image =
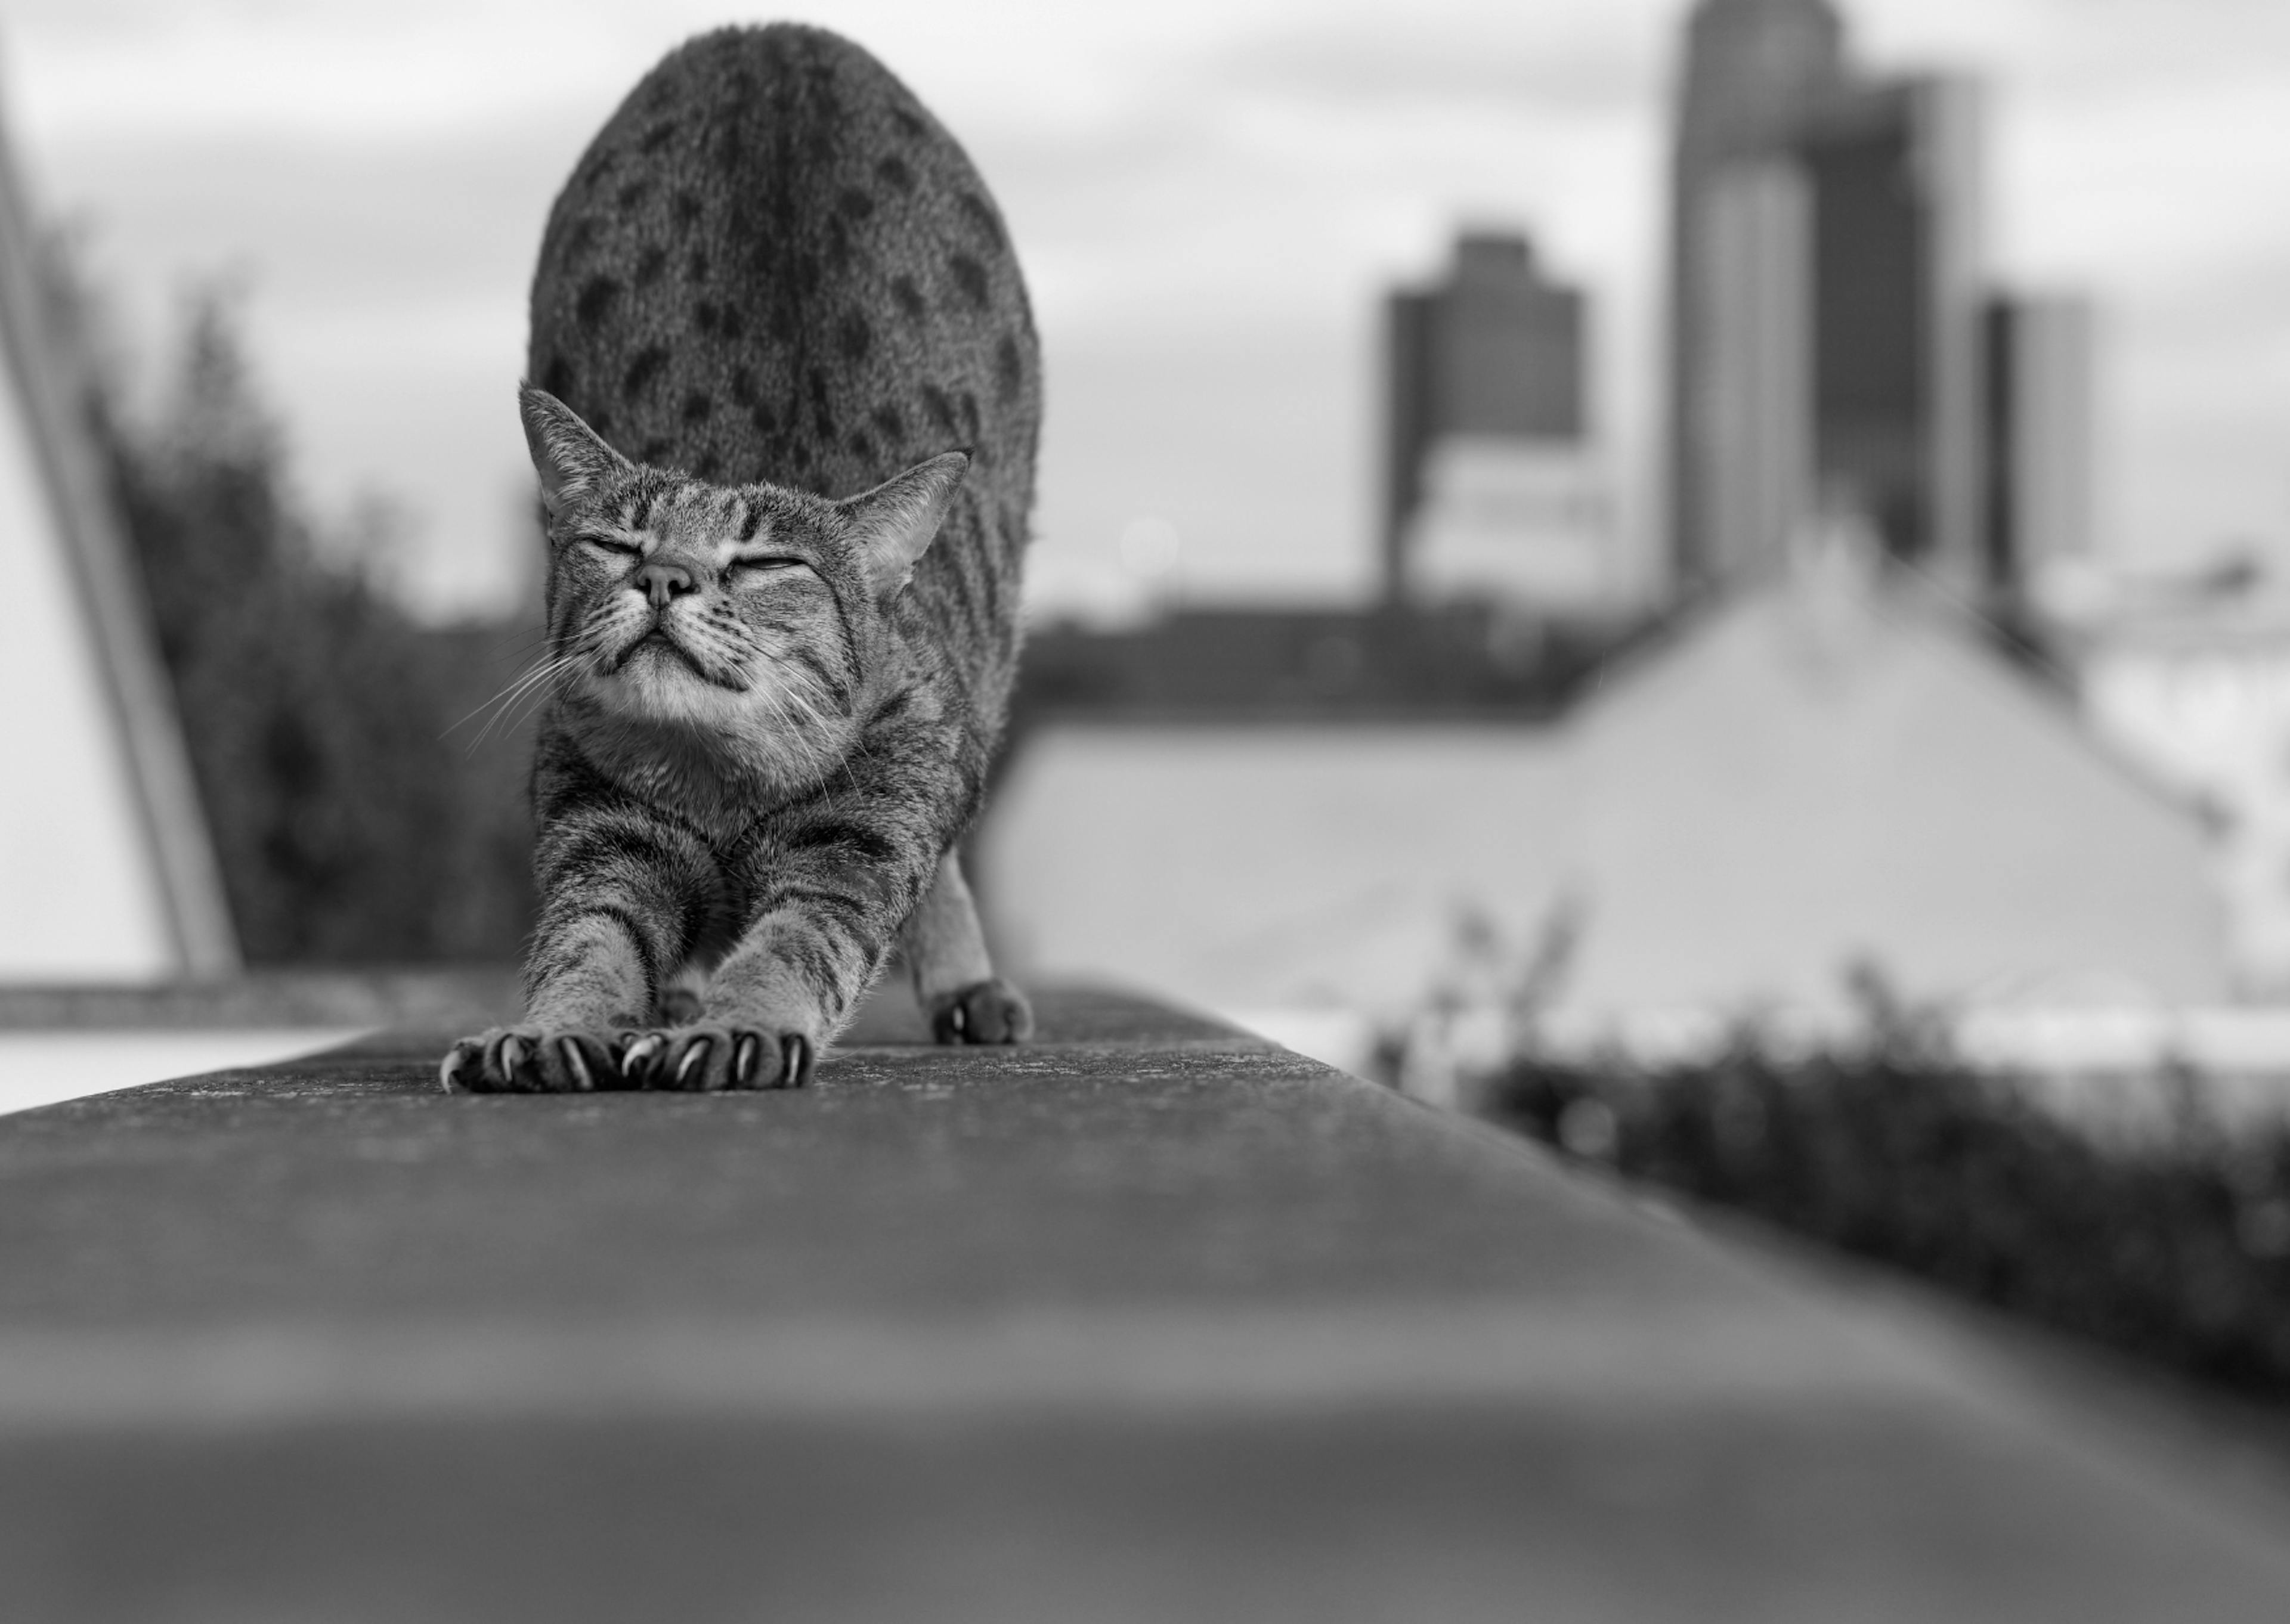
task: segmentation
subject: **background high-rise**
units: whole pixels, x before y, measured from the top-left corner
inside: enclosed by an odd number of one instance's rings
[[[1855,511],[1894,563],[1930,574],[1955,594],[2006,596],[2018,566],[1999,556],[1985,532],[1998,502],[1986,468],[1993,450],[1980,255],[1981,159],[1977,87],[1953,75],[1863,76],[1850,64],[1839,16],[1824,0],[1702,0],[1689,21],[1673,164],[1669,492],[1672,585],[1683,596],[1773,573],[1815,512]]]

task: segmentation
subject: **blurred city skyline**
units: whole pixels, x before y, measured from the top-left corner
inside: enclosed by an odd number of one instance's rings
[[[1633,553],[1652,569],[1665,172],[1684,0],[1577,6],[1472,4],[1311,5],[1254,0],[1151,9],[821,3],[805,11],[881,54],[968,144],[1013,225],[1049,351],[1037,594],[1046,606],[1085,607],[1118,596],[1139,559],[1177,564],[1188,597],[1365,596],[1375,579],[1378,293],[1439,263],[1456,224],[1518,225],[1592,301],[1592,422],[1613,466]],[[318,511],[340,516],[363,490],[402,501],[414,524],[405,589],[429,613],[492,608],[512,589],[526,474],[508,387],[521,365],[530,261],[555,187],[611,108],[657,56],[691,31],[756,13],[677,4],[157,4],[155,0],[19,0],[0,23],[7,114],[36,202],[83,236],[85,262],[140,357],[162,351],[182,286],[217,276],[242,284],[252,356]],[[2290,220],[2254,203],[2290,186],[2290,11],[2262,0],[1856,0],[1841,6],[1862,56],[1970,71],[1986,84],[1988,263],[2001,282],[2090,289],[2100,310],[2100,544],[2127,562],[2189,562],[2231,540],[2290,552]]]

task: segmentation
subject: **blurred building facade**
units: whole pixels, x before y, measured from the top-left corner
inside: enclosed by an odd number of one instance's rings
[[[1674,138],[1670,220],[1669,537],[1674,585],[1684,596],[1722,580],[1749,579],[1774,566],[1810,488],[1807,186],[1790,154],[1798,131],[1845,83],[1842,23],[1822,0],[1720,0],[1697,6],[1689,18]]]
[[[1484,602],[1411,608],[1338,609],[1205,606],[1180,610],[1133,628],[1113,630],[1054,623],[1030,630],[1011,722],[1013,736],[1066,719],[1118,721],[1412,718],[1518,718],[1557,715],[1613,654],[1649,634],[1645,624],[1554,623],[1511,616]]]
[[[1990,299],[1981,274],[1982,149],[1979,87],[1958,75],[1864,76],[1849,60],[1843,21],[1829,0],[1701,0],[1688,21],[1672,164],[1669,511],[1673,587],[1684,596],[1771,577],[1817,510],[1855,505],[1882,538],[1886,556],[1987,607],[2017,596],[2036,554],[2080,546],[2089,472],[2086,433],[2089,321],[2041,301]]]
[[[1071,719],[1026,734],[977,839],[981,888],[1012,964],[1032,974],[1108,974],[1234,1012],[1322,1006],[1393,1017],[1418,1007],[1469,915],[1517,943],[1564,918],[1573,943],[1559,997],[1565,1009],[1598,1019],[1838,1004],[1848,965],[1873,963],[1910,995],[2032,1009],[2217,1003],[2233,982],[2200,819],[2190,806],[2125,771],[2094,742],[2064,695],[2030,682],[1918,579],[1890,579],[1858,548],[1820,550],[1619,658],[1561,718],[1270,726],[1228,718]]]
[[[2094,309],[2088,299],[2076,293],[1991,294],[1985,310],[1986,512],[1983,516],[1987,579],[1994,591],[2022,609],[2032,609],[2036,583],[2050,570],[2084,556],[2093,545],[2094,460]]]
[[[1586,403],[1586,300],[1580,291],[1547,278],[1525,236],[1480,231],[1459,236],[1449,271],[1437,284],[1392,292],[1386,308],[1386,441],[1382,540],[1383,593],[1388,604],[1481,602],[1541,614],[1585,616],[1612,612],[1621,588],[1610,497],[1589,428]]]
[[[1854,87],[1815,111],[1796,144],[1810,195],[1814,476],[1821,486],[1840,488],[1866,512],[1893,557],[1918,562],[1959,588],[1976,583],[1982,440],[1981,345],[1985,333],[1974,254],[1978,188],[1974,90],[1965,79],[1927,76]]]
[[[33,982],[139,981],[228,973],[239,961],[221,879],[135,567],[113,508],[104,466],[88,431],[85,379],[66,325],[56,321],[32,223],[4,139],[0,140],[0,570],[12,600],[7,635],[0,640],[0,756],[9,763],[0,799],[0,980]]]
[[[2102,579],[2078,601],[2052,603],[2049,622],[2056,646],[2075,666],[2084,712],[2094,732],[2141,773],[2201,811],[2207,828],[2214,876],[2223,904],[2238,989],[2245,996],[2278,1000],[2290,996],[2290,591],[2256,570],[2229,567],[2174,579]]]

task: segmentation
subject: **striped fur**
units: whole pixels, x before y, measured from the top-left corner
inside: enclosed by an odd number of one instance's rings
[[[942,1039],[1013,1041],[1029,1024],[1023,998],[992,974],[953,847],[976,811],[1016,671],[1020,576],[1039,415],[1038,350],[1018,267],[999,215],[958,145],[879,63],[829,33],[781,25],[708,34],[675,51],[637,86],[590,146],[553,208],[532,291],[530,377],[520,401],[549,521],[548,691],[532,780],[542,909],[528,962],[526,1020],[462,1041],[444,1061],[448,1087],[742,1086],[800,1083],[900,943]]]

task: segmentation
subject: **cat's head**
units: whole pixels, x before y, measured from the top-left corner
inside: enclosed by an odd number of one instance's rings
[[[884,656],[886,612],[934,536],[969,463],[959,451],[929,459],[873,490],[839,501],[768,484],[728,487],[629,461],[553,396],[525,384],[519,402],[547,516],[551,557],[547,598],[549,648],[558,690],[587,696],[616,718],[707,730],[772,755],[839,759]]]

